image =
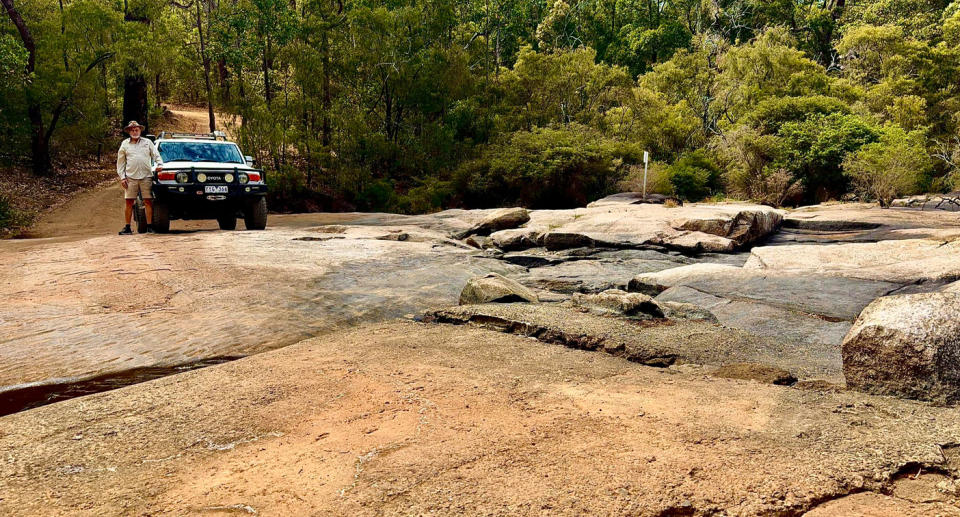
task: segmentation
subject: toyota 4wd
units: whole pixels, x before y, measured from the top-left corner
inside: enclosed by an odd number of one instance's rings
[[[220,229],[231,230],[236,228],[237,218],[242,217],[248,230],[263,230],[267,221],[266,185],[264,171],[253,167],[252,157],[242,155],[237,144],[227,140],[223,132],[218,131],[210,134],[162,133],[154,140],[164,164],[159,174],[154,168],[153,191],[153,228],[160,233],[168,232],[171,219],[195,220],[200,219],[217,219]],[[137,218],[138,229],[145,228],[146,221],[142,201],[138,201]]]

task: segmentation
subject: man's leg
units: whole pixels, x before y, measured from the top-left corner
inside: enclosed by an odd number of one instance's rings
[[[148,225],[152,225],[152,208],[153,202],[152,198],[144,198],[145,211],[146,221]]]
[[[135,199],[125,199],[125,225],[130,226],[133,213],[133,209],[135,201]]]

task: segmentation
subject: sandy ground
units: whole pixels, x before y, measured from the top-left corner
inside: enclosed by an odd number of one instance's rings
[[[366,325],[246,359],[0,418],[0,514],[139,515],[213,513],[276,515],[375,515],[416,514],[549,515],[610,514],[655,515],[796,515],[813,508],[815,515],[959,515],[952,496],[955,449],[948,447],[960,438],[960,415],[953,409],[849,393],[820,392],[709,377],[693,371],[644,367],[616,358],[473,328],[400,322]]]

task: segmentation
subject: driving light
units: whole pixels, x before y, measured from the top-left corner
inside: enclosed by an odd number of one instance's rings
[[[234,177],[233,174],[227,173],[226,175],[225,173],[224,180],[228,183],[230,183],[234,181]]]
[[[239,173],[238,178],[239,176],[239,183],[244,184],[248,183],[249,179],[248,175],[244,173]]]
[[[185,183],[189,181],[189,175],[185,172],[181,172],[176,174],[176,181],[179,183]]]
[[[206,181],[207,177],[205,173],[199,173],[197,176],[197,181],[202,183]]]

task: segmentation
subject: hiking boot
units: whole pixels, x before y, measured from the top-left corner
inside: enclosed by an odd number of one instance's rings
[[[132,235],[132,231],[130,225],[126,225],[119,233],[119,235]]]
[[[147,225],[146,226],[145,233],[150,234],[152,234],[156,233],[152,227],[153,226],[149,224]]]

